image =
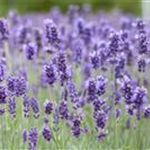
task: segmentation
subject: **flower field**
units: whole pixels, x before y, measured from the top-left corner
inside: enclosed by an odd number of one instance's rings
[[[112,11],[112,13],[98,12],[94,14],[87,5],[81,9],[75,5],[71,5],[65,14],[55,7],[48,14],[35,14],[19,15],[14,11],[10,11],[6,18],[0,18],[0,150],[50,150],[68,149],[73,150],[108,150],[112,149],[131,150],[145,150],[150,149],[150,109],[149,100],[150,96],[149,92],[150,88],[150,41],[149,43],[150,33],[149,22],[143,19],[130,14],[124,14],[117,10]]]

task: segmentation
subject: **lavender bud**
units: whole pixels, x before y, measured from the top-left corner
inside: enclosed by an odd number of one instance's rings
[[[45,25],[45,35],[47,42],[54,46],[57,46],[59,42],[58,33],[57,28],[53,21],[49,19],[45,19],[44,21]]]
[[[38,102],[35,98],[31,98],[30,100],[31,104],[31,107],[33,111],[35,119],[36,118],[40,117],[39,116],[39,109]]]
[[[28,133],[28,142],[29,142],[28,144],[29,148],[28,146],[29,150],[36,150],[36,148],[38,136],[37,128],[36,127],[32,127],[32,129],[31,127]]]
[[[33,43],[29,42],[31,43],[27,43],[24,47],[24,49],[26,54],[26,58],[29,60],[33,60],[36,54],[37,50],[37,46]]]
[[[99,96],[103,95],[106,91],[107,78],[106,78],[103,76],[98,76],[97,78],[96,85],[97,93]]]
[[[10,97],[8,101],[9,107],[9,112],[11,116],[15,118],[16,116],[16,101],[15,97],[11,97],[11,99]]]
[[[62,120],[63,119],[68,119],[69,115],[69,110],[68,109],[67,102],[65,101],[61,101],[63,102],[60,102],[59,110],[59,114]]]
[[[147,45],[148,45],[147,41],[147,37],[145,33],[140,33],[138,38],[139,46],[139,54],[146,54],[148,50]]]
[[[5,78],[6,69],[6,65],[2,62],[0,62],[0,82],[2,82]]]
[[[24,109],[23,107],[24,115],[24,117],[29,117],[29,112],[30,108],[29,110],[30,104],[30,99],[25,95],[23,98],[23,105]]]
[[[116,119],[118,119],[121,115],[121,111],[122,113],[121,109],[117,108],[119,109],[116,109]]]
[[[50,115],[52,113],[53,109],[53,103],[48,100],[47,99],[44,103],[44,110],[45,114]]]
[[[44,139],[48,141],[49,142],[50,141],[52,137],[50,129],[48,124],[46,122],[43,127],[42,136],[43,134]]]
[[[0,38],[1,40],[5,40],[8,39],[9,35],[8,23],[7,22],[5,19],[1,18],[0,21]]]
[[[145,72],[146,68],[146,63],[145,59],[139,59],[138,62],[138,71],[141,72]]]
[[[59,131],[59,125],[58,127],[60,116],[59,115],[59,111],[57,107],[55,110],[55,112],[53,118],[54,127],[53,128],[55,132]]]
[[[141,87],[137,87],[135,90],[133,97],[133,100],[137,109],[141,111],[142,110],[144,105],[146,104],[147,100],[147,89],[146,89],[143,87],[139,88]]]
[[[23,144],[25,144],[27,141],[27,131],[24,129],[22,133]]]
[[[78,101],[78,93],[77,93],[75,85],[72,80],[68,80],[67,85],[69,97],[70,97],[72,102],[75,103]]]
[[[143,30],[145,26],[145,24],[142,19],[137,19],[136,24],[137,29],[139,30]]]
[[[17,43],[19,44],[23,44],[28,42],[29,41],[28,37],[29,39],[29,35],[30,31],[28,26],[26,25],[22,25],[18,27],[20,28],[17,29],[16,35]]]
[[[7,87],[8,91],[12,92],[11,93],[11,95],[14,95],[15,91],[15,84],[16,78],[14,76],[10,76],[9,78],[8,76],[7,83]]]
[[[121,102],[122,94],[121,96],[121,91],[117,90],[114,92],[114,104],[117,105]]]
[[[61,86],[63,86],[65,81],[68,79],[67,68],[66,61],[66,57],[64,53],[62,52],[61,51],[58,55],[57,60],[57,67],[58,73],[60,77]]]
[[[42,34],[43,34],[41,30],[39,29],[41,28],[36,28],[34,31],[35,43],[36,41],[37,49],[38,53],[39,51],[42,47],[43,43],[42,38]]]
[[[97,51],[93,51],[95,52],[91,53],[90,58],[91,56],[91,62],[94,69],[96,69],[100,68],[100,59]]]
[[[94,100],[96,97],[96,86],[95,79],[91,78],[89,78],[86,82],[86,87],[88,94],[88,102],[90,102],[94,101]]]
[[[24,76],[20,76],[22,77],[17,77],[15,83],[15,88],[14,86],[16,96],[18,97],[24,95],[26,93],[27,89],[27,82]]]
[[[7,98],[6,88],[1,86],[0,87],[0,104],[2,104],[6,103],[6,96]]]
[[[122,82],[122,86],[121,89],[123,96],[125,99],[126,104],[128,105],[133,103],[133,99],[132,98],[134,91],[134,87],[131,80],[127,78],[128,79],[124,79],[126,80]]]
[[[94,111],[94,118],[96,123],[96,127],[99,129],[103,129],[105,126],[107,122],[108,117],[106,113],[102,110],[98,111]]]
[[[99,111],[106,102],[105,100],[99,99],[95,99],[93,103],[94,109],[94,111]]]
[[[110,35],[110,41],[109,46],[110,54],[112,55],[116,54],[119,50],[119,38],[118,34],[114,33]]]
[[[146,118],[150,118],[150,106],[146,106],[148,107],[145,107],[144,112],[144,117]]]
[[[44,72],[46,80],[46,81],[49,85],[53,85],[55,83],[56,79],[56,73],[55,68],[53,63],[48,64],[44,65]]]
[[[77,138],[80,136],[81,132],[80,124],[81,124],[80,120],[76,117],[75,116],[72,120],[72,124],[71,131],[73,136]]]

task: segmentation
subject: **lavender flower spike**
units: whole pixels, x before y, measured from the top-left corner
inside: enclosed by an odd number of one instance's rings
[[[38,136],[38,132],[36,127],[32,127],[32,129],[31,127],[28,133],[28,141],[29,143],[28,142],[29,148],[29,150],[36,150],[37,142]]]
[[[24,45],[24,49],[26,54],[26,58],[29,60],[33,60],[35,57],[37,50],[37,46],[33,43],[29,42],[31,43],[26,43],[28,44]]]
[[[31,98],[30,100],[32,111],[33,109],[34,117],[37,118],[39,117],[39,110],[40,112],[39,107],[38,101],[34,98]]]
[[[51,102],[47,99],[46,101],[45,99],[44,106],[44,110],[45,114],[50,115],[52,113],[53,109],[53,103]]]
[[[49,142],[50,141],[52,137],[51,132],[49,126],[47,122],[45,122],[43,128],[42,134],[45,140],[47,140]]]

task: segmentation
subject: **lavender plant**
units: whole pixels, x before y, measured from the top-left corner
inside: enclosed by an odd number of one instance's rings
[[[150,129],[149,125],[150,121],[149,87],[150,81],[149,76],[150,62],[149,58],[150,54],[149,44],[150,33],[149,22],[141,18],[137,18],[132,15],[127,15],[120,12],[112,12],[111,15],[103,12],[99,12],[92,14],[90,10],[80,9],[76,6],[71,6],[66,14],[62,14],[59,9],[53,9],[47,14],[40,15],[36,14],[32,15],[20,16],[15,12],[10,12],[7,18],[0,18],[0,149],[27,149],[31,150],[42,149],[140,149],[150,149],[150,139],[149,135]]]

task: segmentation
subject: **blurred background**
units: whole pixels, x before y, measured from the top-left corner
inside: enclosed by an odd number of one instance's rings
[[[142,0],[4,0],[0,0],[0,16],[6,15],[9,9],[15,9],[20,13],[39,12],[45,12],[49,11],[51,7],[56,6],[60,7],[62,11],[66,11],[68,7],[68,5],[73,4],[82,5],[86,3],[91,5],[92,10],[95,11],[102,9],[103,10],[109,11],[114,8],[116,7],[121,9],[122,11],[126,12],[133,13],[136,15],[141,15],[142,13]],[[146,0],[143,0],[144,1]]]

